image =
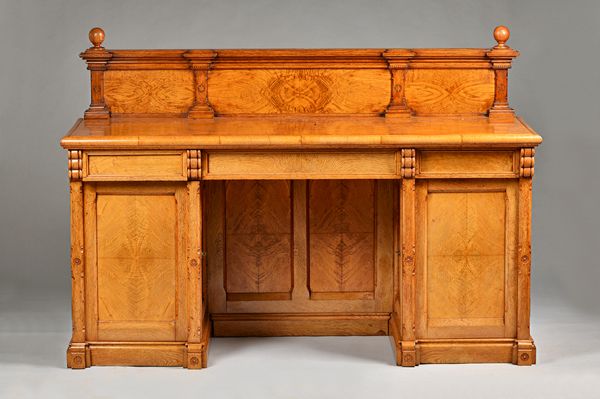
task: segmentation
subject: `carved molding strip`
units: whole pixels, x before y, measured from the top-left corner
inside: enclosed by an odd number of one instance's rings
[[[400,174],[402,178],[415,178],[415,164],[416,166],[415,157],[415,153],[416,153],[415,149],[401,149],[401,163]]]
[[[83,176],[82,169],[82,150],[68,150],[68,176],[71,181],[77,181],[81,180]]]
[[[534,159],[535,153],[535,148],[521,148],[520,167],[520,177],[533,177],[534,173],[535,157]]]
[[[189,180],[201,180],[201,150],[187,150],[187,175]]]

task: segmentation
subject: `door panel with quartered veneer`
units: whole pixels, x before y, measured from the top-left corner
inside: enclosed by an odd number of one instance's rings
[[[186,340],[185,313],[185,183],[91,183],[86,185],[84,190],[86,223],[85,236],[87,260],[86,264],[87,292],[86,309],[89,340],[98,341],[167,341]]]
[[[417,338],[502,338],[515,337],[516,315],[516,235],[518,188],[515,180],[433,180],[417,182]]]

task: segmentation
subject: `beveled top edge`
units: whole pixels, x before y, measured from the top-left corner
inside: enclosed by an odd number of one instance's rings
[[[480,149],[534,147],[542,143],[542,138],[518,117],[512,124],[489,123],[485,118],[462,119],[458,118],[417,118],[412,122],[399,122],[381,118],[357,118],[353,121],[346,118],[241,118],[219,118],[203,120],[195,120],[168,118],[125,118],[100,122],[96,121],[78,120],[70,131],[61,141],[61,146],[66,149],[235,149],[239,150],[258,149],[354,149],[419,148],[476,148]]]

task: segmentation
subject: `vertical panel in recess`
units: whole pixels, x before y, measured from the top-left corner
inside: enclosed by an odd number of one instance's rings
[[[375,290],[376,216],[375,180],[322,180],[310,182],[308,211],[309,217],[309,282],[312,299],[363,299],[372,298]]]
[[[225,286],[228,300],[264,300],[291,299],[292,283],[292,225],[291,202],[291,181],[255,181],[229,181],[225,183]]]

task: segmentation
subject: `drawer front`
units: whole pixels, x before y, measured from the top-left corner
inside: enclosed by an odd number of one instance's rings
[[[145,151],[135,152],[88,152],[84,153],[83,181],[172,181],[187,180],[187,167],[186,153],[182,151],[172,151],[150,152]]]
[[[323,179],[364,178],[387,179],[397,178],[397,164],[395,151],[381,152],[236,152],[208,152],[206,166],[203,170],[203,178],[208,180],[213,179]]]
[[[418,152],[417,169],[417,177],[424,178],[511,178],[518,177],[518,162],[517,153],[511,150],[501,151],[447,151],[425,150]]]

